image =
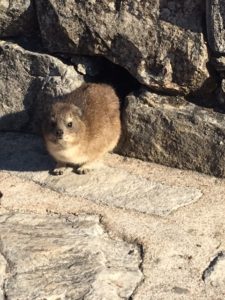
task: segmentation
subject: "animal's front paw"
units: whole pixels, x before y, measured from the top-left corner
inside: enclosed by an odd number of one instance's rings
[[[63,175],[64,171],[61,169],[54,169],[50,171],[50,174],[56,176]]]
[[[83,175],[88,173],[92,171],[92,169],[82,166],[78,168],[74,171],[78,174]]]

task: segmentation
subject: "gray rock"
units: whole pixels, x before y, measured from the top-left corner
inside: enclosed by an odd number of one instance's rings
[[[49,157],[44,149],[42,144],[38,138],[27,135],[15,134],[0,134],[0,145],[2,145],[0,151],[0,169],[9,171],[17,174],[17,176],[22,176],[39,183],[59,192],[73,196],[77,196],[85,198],[97,203],[105,204],[111,207],[117,207],[154,215],[163,216],[169,215],[172,211],[195,202],[200,199],[202,194],[200,190],[193,188],[182,188],[175,186],[172,187],[148,180],[140,176],[130,174],[124,170],[104,166],[101,170],[96,170],[89,174],[81,176],[71,172],[73,170],[68,168],[67,172],[62,176],[53,176],[48,174],[48,170],[54,167],[54,163]]]
[[[0,271],[0,290],[8,300],[14,299],[21,300],[27,299],[31,300],[54,299],[81,299],[90,300],[103,299],[110,300],[128,299],[142,279],[142,274],[139,268],[141,261],[139,248],[135,245],[119,240],[111,240],[100,224],[98,217],[81,215],[76,217],[70,216],[66,217],[46,216],[16,213],[17,214],[0,214]],[[5,280],[2,288],[1,284],[1,278]]]
[[[225,71],[225,56],[221,56],[219,57],[215,57],[211,58],[211,62],[217,71],[222,73],[222,75]]]
[[[208,267],[204,270],[202,278],[204,281],[206,285],[206,289],[208,296],[209,296],[213,297],[217,292],[220,296],[225,294],[225,276],[224,272],[225,264],[225,256],[224,252],[221,251],[211,260]]]
[[[0,43],[0,72],[1,76],[0,81],[0,130],[24,130],[34,126],[34,118],[38,124],[38,117],[53,97],[69,92],[79,86],[83,81],[83,77],[77,73],[72,65],[70,66],[64,64],[58,59],[49,55],[36,53],[25,50],[17,45],[2,41]]]
[[[218,94],[218,100],[220,104],[224,107],[225,107],[225,80],[224,78],[221,82],[220,89],[219,87]]]
[[[14,37],[22,35],[30,35],[34,33],[38,28],[38,24],[34,7],[33,1],[29,0],[19,0],[15,1],[5,0],[0,1],[0,38],[10,37]]]
[[[78,56],[73,56],[71,59],[71,61],[74,65],[77,72],[83,75],[87,75],[93,77],[99,75],[99,74],[102,70],[101,65],[102,64],[99,58],[97,57],[94,58]],[[108,75],[106,74],[105,74],[106,76]]]
[[[127,106],[124,112],[123,120],[124,122],[124,141],[119,151],[124,155],[135,157],[145,160],[163,164],[168,166],[189,169],[217,176],[225,177],[225,116],[197,106],[195,104],[189,103],[180,97],[164,96],[160,96],[144,90],[137,96],[131,95],[127,97]]]
[[[5,296],[3,291],[4,285],[4,281],[7,270],[7,262],[4,257],[0,252],[0,300],[5,300]]]
[[[44,45],[51,52],[60,52],[87,55],[103,55],[114,63],[118,64],[127,69],[141,83],[158,90],[186,93],[202,90],[208,91],[211,87],[208,83],[209,75],[206,65],[208,58],[208,54],[202,31],[203,31],[201,22],[204,11],[204,3],[200,0],[191,1],[187,0],[183,1],[143,1],[129,0],[121,1],[113,0],[109,1],[103,0],[77,1],[69,0],[65,2],[58,0],[37,0],[36,4],[40,27]]]
[[[225,4],[225,0],[207,0],[207,26],[208,38],[209,44],[212,50],[217,53],[225,53]]]

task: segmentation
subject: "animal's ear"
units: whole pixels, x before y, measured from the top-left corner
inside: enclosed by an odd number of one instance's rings
[[[81,109],[77,107],[77,112],[79,117],[82,117],[82,113]]]
[[[73,109],[74,115],[81,117],[82,117],[82,110],[78,107],[74,105],[73,104]]]

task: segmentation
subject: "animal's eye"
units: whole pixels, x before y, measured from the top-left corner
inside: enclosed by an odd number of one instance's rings
[[[71,128],[72,126],[72,122],[68,122],[70,123],[67,123],[67,127]]]

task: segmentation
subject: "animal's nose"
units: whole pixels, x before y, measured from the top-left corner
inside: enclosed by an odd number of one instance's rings
[[[63,130],[59,129],[57,129],[56,133],[57,137],[62,137],[63,133]]]

